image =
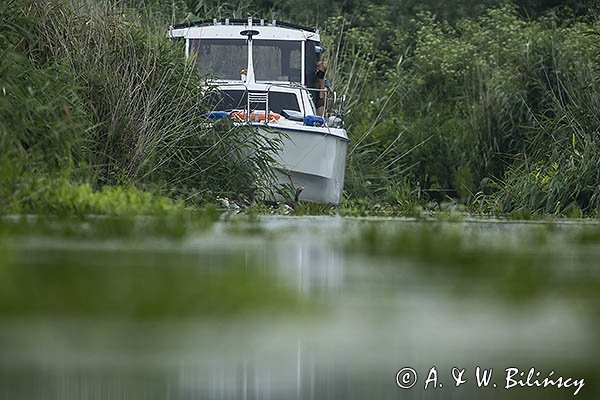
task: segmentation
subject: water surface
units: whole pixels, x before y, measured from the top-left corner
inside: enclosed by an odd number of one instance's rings
[[[0,399],[398,399],[572,398],[575,388],[506,387],[506,368],[519,368],[513,379],[524,379],[532,367],[534,379],[569,377],[586,382],[576,397],[598,399],[600,288],[600,227],[590,222],[514,223],[478,220],[457,222],[420,221],[397,219],[348,219],[337,217],[286,217],[264,216],[255,221],[245,217],[224,219],[208,230],[189,233],[177,238],[158,234],[93,235],[94,221],[67,231],[5,230],[0,251]],[[419,377],[412,389],[400,389],[396,380],[399,369],[412,367]],[[494,368],[487,388],[477,388],[475,370]],[[465,383],[456,388],[451,368],[464,369]]]

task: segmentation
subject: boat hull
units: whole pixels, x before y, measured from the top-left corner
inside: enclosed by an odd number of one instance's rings
[[[291,185],[295,188],[302,186],[304,189],[301,195],[301,200],[327,204],[338,205],[342,198],[348,141],[342,129],[330,129],[324,128],[312,130],[261,126],[259,130],[265,136],[278,138],[282,143],[280,151],[273,155],[277,163],[272,167],[279,185]]]

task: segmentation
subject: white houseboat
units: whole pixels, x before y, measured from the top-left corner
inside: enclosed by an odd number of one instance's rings
[[[282,22],[251,19],[244,20],[223,19],[171,26],[169,32],[170,39],[184,39],[186,57],[194,57],[194,61],[203,73],[210,77],[211,84],[218,88],[219,96],[210,118],[231,118],[237,123],[251,124],[267,137],[277,131],[281,132],[282,148],[275,156],[277,163],[273,167],[279,184],[304,188],[301,199],[321,203],[339,204],[342,195],[348,142],[348,136],[342,125],[341,116],[318,115],[317,103],[321,107],[326,89],[319,88],[317,66],[322,48],[318,31],[308,28]],[[325,111],[329,107],[325,95]]]

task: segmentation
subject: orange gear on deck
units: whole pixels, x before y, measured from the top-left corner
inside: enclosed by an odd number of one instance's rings
[[[266,119],[266,115],[265,111],[253,111],[250,115],[249,122],[264,122]],[[237,121],[246,121],[246,111],[242,110],[235,110],[230,112],[230,117]],[[281,118],[280,114],[273,112],[269,112],[269,122],[277,122]]]

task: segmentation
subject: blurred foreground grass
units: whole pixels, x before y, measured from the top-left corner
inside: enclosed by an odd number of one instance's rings
[[[170,239],[179,239],[191,234],[201,232],[211,227],[218,218],[220,214],[214,207],[208,206],[201,209],[176,209],[163,214],[145,215],[133,214],[120,216],[110,215],[91,215],[62,217],[51,215],[20,215],[6,216],[0,220],[0,241],[2,237],[41,236],[51,236],[75,239],[95,239],[126,238],[130,240],[144,240],[150,237],[160,237]]]
[[[217,214],[210,210],[193,214],[185,213],[161,217],[91,217],[62,220],[48,217],[24,217],[6,218],[0,221],[0,317],[44,316],[154,318],[170,318],[231,315],[240,313],[291,310],[299,310],[305,306],[305,302],[271,273],[237,252],[213,254],[182,249],[178,244],[180,239],[199,234],[212,225]]]
[[[273,276],[250,265],[245,265],[242,259],[230,258],[215,266],[214,261],[210,266],[186,257],[170,254],[160,254],[144,252],[129,252],[109,255],[98,252],[80,252],[76,253],[44,252],[25,257],[3,254],[0,263],[0,315],[18,317],[30,315],[48,316],[93,317],[169,318],[219,316],[253,312],[278,311],[296,309],[302,306],[302,301]]]
[[[581,300],[596,310],[600,310],[600,225],[585,226],[577,224],[562,226],[551,224],[532,224],[528,226],[502,223],[445,223],[437,221],[406,222],[402,224],[387,224],[383,222],[369,223],[345,241],[345,250],[352,254],[369,257],[373,264],[386,263],[415,272],[432,283],[439,282],[442,286],[462,295],[492,295],[509,302],[532,301],[544,296],[557,296],[562,299]]]

